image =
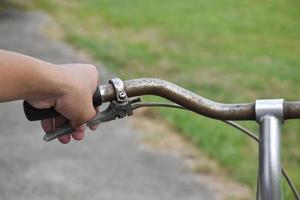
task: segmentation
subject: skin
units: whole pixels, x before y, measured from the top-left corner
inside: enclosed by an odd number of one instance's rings
[[[62,116],[44,120],[41,121],[42,128],[46,133],[68,122],[69,122],[75,131],[72,134],[63,136],[57,139],[62,143],[67,144],[71,139],[80,140],[84,137],[85,126],[84,124],[96,115],[97,109],[93,107],[92,98],[99,82],[99,75],[95,66],[87,64],[69,64],[57,65],[24,55],[0,49],[0,102],[5,102],[17,100],[26,100],[33,106],[37,108],[47,108],[54,107]],[[92,127],[93,130],[98,127]]]

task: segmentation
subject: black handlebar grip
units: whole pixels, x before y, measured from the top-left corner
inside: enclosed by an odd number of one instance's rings
[[[23,107],[26,118],[30,121],[36,121],[51,118],[61,115],[61,114],[56,111],[53,107],[45,109],[39,109],[35,108],[26,101],[23,102]],[[97,86],[97,89],[93,97],[93,103],[94,107],[100,106],[102,104],[102,100],[101,96],[100,91]]]

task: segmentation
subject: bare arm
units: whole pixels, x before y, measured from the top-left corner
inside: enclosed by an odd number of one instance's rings
[[[46,97],[45,95],[53,97],[61,95],[64,87],[61,87],[67,85],[64,80],[64,75],[59,68],[54,65],[50,63],[39,60],[34,58],[19,54],[7,51],[0,50],[0,102],[22,99],[31,100],[42,99]]]
[[[72,134],[73,138],[78,140],[82,138],[84,129],[82,125],[85,122],[91,119],[95,114],[95,110],[92,103],[92,97],[98,83],[98,73],[95,67],[91,65],[81,64],[75,64],[57,65],[24,55],[3,50],[0,50],[0,102],[12,101],[13,100],[24,99],[31,103],[34,107],[41,108],[46,108],[54,106],[57,111],[61,113],[64,117],[59,117],[54,119],[50,119],[42,121],[42,125],[45,131],[47,132],[54,128],[53,125],[60,126],[68,120],[76,131]],[[65,136],[59,139],[62,143],[66,143],[70,140],[70,136]]]

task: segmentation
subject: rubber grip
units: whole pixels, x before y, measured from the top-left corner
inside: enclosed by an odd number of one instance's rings
[[[54,108],[40,109],[35,108],[26,101],[23,102],[23,107],[26,118],[30,121],[36,121],[51,118],[58,116],[62,115],[61,114],[57,112]],[[101,96],[100,91],[97,86],[97,89],[93,97],[93,103],[94,107],[100,106],[102,104],[102,100]],[[78,106],[80,106],[79,104]]]

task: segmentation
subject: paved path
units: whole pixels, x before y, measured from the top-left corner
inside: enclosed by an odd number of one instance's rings
[[[62,145],[56,142],[46,143],[42,141],[42,132],[38,123],[28,123],[25,119],[20,102],[0,104],[0,199],[7,200],[33,200],[37,199],[52,200],[60,199],[71,200],[95,199],[102,200],[204,200],[213,199],[210,191],[198,176],[187,170],[180,158],[170,155],[165,155],[144,150],[138,143],[136,131],[125,120],[109,123],[101,126],[95,134],[88,134],[83,142],[73,142],[68,145]],[[43,36],[42,31],[47,19],[45,15],[37,13],[24,13],[16,11],[8,11],[0,14],[0,48],[19,52],[57,63],[72,62],[82,60],[73,49],[66,45],[52,41]],[[104,69],[100,68],[101,74],[105,74]]]

